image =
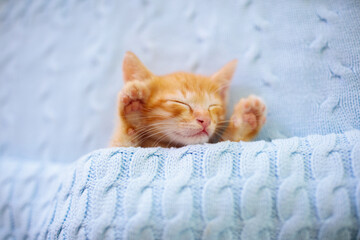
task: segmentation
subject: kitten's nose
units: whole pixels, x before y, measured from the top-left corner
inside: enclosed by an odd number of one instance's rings
[[[210,120],[211,122],[210,118],[206,117],[198,117],[196,120],[202,125],[205,130],[210,124]]]

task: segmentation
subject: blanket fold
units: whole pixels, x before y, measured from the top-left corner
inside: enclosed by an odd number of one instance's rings
[[[95,151],[83,157],[73,164],[67,165],[6,161],[0,163],[0,239],[14,238],[49,239],[200,239],[359,239],[360,195],[360,130],[353,130],[343,134],[313,135],[303,138],[293,138],[266,142],[262,141],[246,143],[226,142],[215,144],[189,146],[177,149],[149,148],[114,148]]]

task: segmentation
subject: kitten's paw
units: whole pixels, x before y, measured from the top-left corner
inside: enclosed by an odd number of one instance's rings
[[[143,107],[144,102],[145,102],[149,95],[149,92],[145,84],[139,81],[133,81],[126,84],[123,89],[120,93],[119,95],[119,99],[120,111],[125,115],[135,112],[140,111]]]
[[[266,117],[265,110],[266,112],[266,107],[262,100],[254,95],[251,95],[247,98],[241,99],[235,107],[233,115],[231,118],[232,123],[235,128],[239,128],[245,131],[250,132],[255,132],[259,131],[266,121]]]

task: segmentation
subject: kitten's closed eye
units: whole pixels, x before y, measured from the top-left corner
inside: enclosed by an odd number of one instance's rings
[[[165,101],[172,103],[180,105],[186,107],[191,111],[192,111],[192,107],[188,104],[184,102],[176,100],[168,99]]]
[[[218,108],[222,108],[222,106],[218,104],[213,104],[211,105],[210,105],[208,109],[209,111],[214,110]]]
[[[218,118],[222,119],[223,117],[224,111],[222,106],[218,104],[213,104],[209,106],[208,110],[210,114],[212,119],[216,122],[220,119]]]

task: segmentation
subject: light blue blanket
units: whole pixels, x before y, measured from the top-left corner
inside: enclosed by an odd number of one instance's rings
[[[306,239],[343,240],[360,238],[360,131],[354,130],[341,134],[332,134],[324,136],[314,135],[304,138],[293,138],[268,142],[239,143],[225,142],[212,145],[198,145],[175,149],[149,148],[117,148],[98,150],[85,156],[70,166],[49,164],[0,162],[0,224],[0,239],[23,239],[27,237],[31,239],[179,239]]]
[[[0,239],[181,239],[226,239],[259,240],[266,239],[337,240],[360,239],[360,4],[360,0],[284,0],[264,1],[242,0],[213,1],[83,0],[53,0],[11,1],[0,1]],[[181,70],[210,75],[235,57],[239,62],[230,90],[230,108],[239,98],[254,94],[263,98],[267,105],[267,122],[257,139],[263,141],[190,146],[179,149],[149,149],[125,148],[97,150],[78,160],[83,155],[106,146],[113,130],[116,108],[116,96],[122,85],[121,60],[127,50],[134,51],[152,71],[159,75]]]

